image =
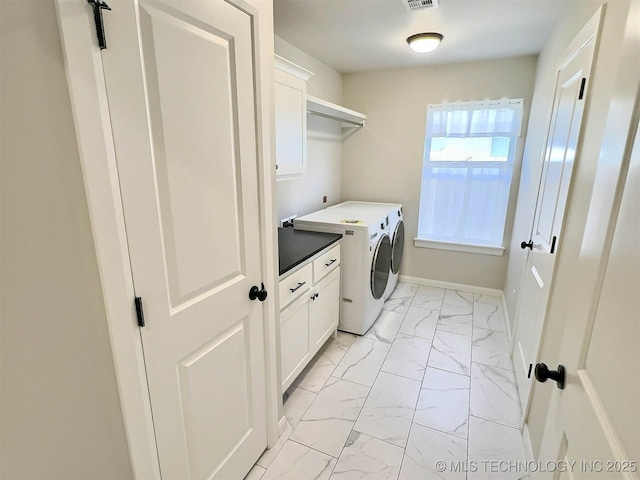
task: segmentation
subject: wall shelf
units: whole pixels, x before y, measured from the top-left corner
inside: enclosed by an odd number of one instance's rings
[[[321,99],[307,94],[306,99],[307,113],[324,117],[339,121],[348,124],[342,126],[359,127],[363,127],[366,119],[366,115],[346,108],[341,106]]]

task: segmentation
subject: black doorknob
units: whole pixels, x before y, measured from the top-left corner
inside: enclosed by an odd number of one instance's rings
[[[559,389],[564,389],[565,385],[565,369],[563,365],[558,366],[557,370],[549,370],[545,363],[538,363],[535,368],[535,376],[536,380],[542,383],[546,382],[548,378],[549,379],[555,380]]]
[[[257,299],[262,302],[264,302],[267,297],[267,291],[266,291],[263,283],[261,283],[261,289],[260,289],[256,286],[252,286],[249,293],[249,297],[252,301]]]
[[[522,242],[521,243],[521,249],[525,249],[528,248],[532,250],[533,248],[533,242],[531,239],[528,243],[524,241]]]

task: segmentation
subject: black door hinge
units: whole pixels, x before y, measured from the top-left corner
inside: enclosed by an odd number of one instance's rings
[[[135,305],[138,323],[138,324],[141,328],[145,326],[144,314],[143,309],[142,298],[140,297],[135,297]]]
[[[580,91],[578,100],[582,100],[584,96],[584,92],[586,83],[586,78],[582,78],[581,83]]]
[[[104,27],[102,12],[102,9],[111,10],[108,4],[101,0],[87,0],[93,9],[94,20],[99,47],[101,50],[107,48]]]
[[[550,253],[553,254],[555,253],[555,250],[557,238],[558,237],[554,236],[553,235],[552,242],[550,250]]]

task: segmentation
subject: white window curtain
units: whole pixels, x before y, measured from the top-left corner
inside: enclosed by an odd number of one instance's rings
[[[507,100],[430,105],[428,106],[427,135],[431,137],[455,137],[459,138],[472,137],[514,136],[520,136],[522,109],[522,99],[511,99]]]
[[[522,99],[504,99],[506,100],[433,105],[428,107],[418,232],[418,239],[457,244],[502,247],[516,140],[520,134],[522,119]],[[433,161],[430,157],[432,140],[439,137],[447,138],[508,137],[510,141],[506,161],[472,161],[468,159],[460,161]]]

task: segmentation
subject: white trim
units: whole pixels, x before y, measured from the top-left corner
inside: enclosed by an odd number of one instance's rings
[[[278,428],[279,436],[283,434],[284,433],[286,429],[288,424],[286,416],[283,415],[279,422],[278,423]]]
[[[503,256],[505,249],[503,246],[497,246],[477,245],[448,242],[414,238],[414,246],[417,247],[460,252],[496,256]]]
[[[409,283],[426,286],[430,286],[434,287],[460,291],[482,295],[487,295],[491,296],[504,297],[502,290],[483,287],[436,280],[407,276],[403,275],[399,275],[398,280],[400,282]]]
[[[597,420],[614,457],[614,460],[620,462],[628,462],[633,460],[627,452],[615,428],[597,391],[590,378],[589,372],[585,369],[579,369],[577,373],[578,378],[584,390],[588,405],[593,409],[594,415]],[[624,472],[621,478],[629,480],[637,480],[638,477],[629,472]]]
[[[597,53],[599,42],[599,33],[602,27],[604,10],[605,5],[601,5],[598,9],[582,28],[565,49],[557,66],[556,70],[559,72],[566,66],[592,42],[596,41],[594,59]],[[593,72],[593,68],[587,72],[590,77]]]
[[[149,395],[147,387],[141,339],[133,306],[134,293],[116,164],[100,52],[96,44],[91,8],[82,0],[55,0],[71,103],[102,289],[110,337],[118,388],[134,478],[160,479],[159,461],[157,455]]]
[[[276,186],[275,163],[275,141],[274,68],[273,22],[271,6],[264,3],[247,0],[256,12],[254,26],[254,50],[256,58],[254,64],[257,82],[256,91],[257,152],[259,165],[260,219],[262,242],[263,270],[265,277],[265,284],[270,291],[277,292],[279,283],[277,225],[275,221],[275,194]],[[271,295],[271,301],[265,302],[264,310],[265,356],[266,385],[265,398],[267,433],[267,448],[273,447],[280,437],[279,420],[282,409],[282,395],[280,378],[279,335],[279,302],[278,295]],[[241,0],[230,0],[242,7]],[[260,41],[260,48],[255,48],[255,42]]]
[[[527,462],[534,462],[535,460],[534,454],[533,452],[529,429],[527,423],[525,423],[522,429],[521,433],[523,441],[525,454],[525,458]]]
[[[70,97],[105,306],[124,425],[134,477],[140,479],[161,479],[140,334],[133,304],[134,292],[111,127],[100,51],[96,45],[92,11],[84,0],[55,0]],[[277,243],[273,196],[275,185],[273,158],[274,136],[270,126],[273,122],[273,43],[267,44],[265,39],[272,39],[270,8],[257,1],[249,3],[258,11],[254,42],[262,41],[256,52],[255,68],[258,86],[256,98],[260,186],[262,198],[271,201],[261,201],[260,220],[266,286],[272,291],[277,291],[278,279],[276,259]],[[281,407],[277,345],[277,322],[278,302],[276,294],[273,301],[265,303],[265,360],[266,380],[265,407],[267,414],[267,444],[272,447],[280,436],[279,415]],[[244,0],[232,0],[238,5]]]
[[[505,332],[508,338],[508,342],[510,346],[509,353],[511,358],[513,358],[512,345],[513,338],[512,333],[510,326],[509,320],[509,316],[506,303],[506,298],[503,290],[501,294],[503,313],[503,317]]]
[[[316,74],[282,57],[276,54],[274,56],[274,67],[282,71],[290,74],[306,82],[313,76]]]

